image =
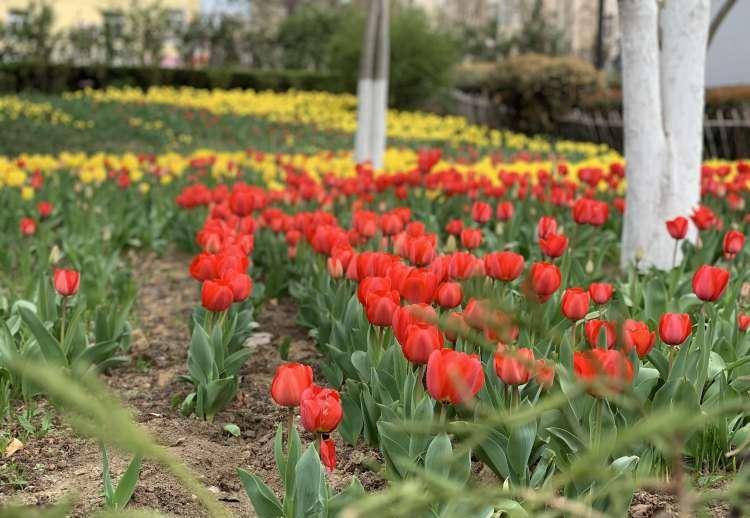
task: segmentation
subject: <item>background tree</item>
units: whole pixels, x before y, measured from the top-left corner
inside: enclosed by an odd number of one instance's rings
[[[702,153],[702,132],[704,101],[704,79],[710,8],[710,0],[619,0],[622,48],[622,73],[624,113],[624,139],[628,181],[621,259],[623,266],[635,261],[642,265],[666,269],[671,267],[673,242],[665,229],[665,221],[680,215],[689,215],[700,201],[700,172]]]

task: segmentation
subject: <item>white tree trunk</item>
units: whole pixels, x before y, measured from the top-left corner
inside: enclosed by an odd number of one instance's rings
[[[703,149],[703,131],[705,84],[705,66],[710,18],[710,0],[669,0],[663,9],[660,23],[662,38],[661,60],[662,106],[664,114],[664,130],[667,147],[667,172],[663,174],[669,181],[667,188],[672,195],[667,197],[666,215],[668,219],[681,215],[688,216],[700,201],[700,173]]]
[[[704,101],[704,73],[709,16],[709,0],[667,0],[661,11],[657,0],[619,0],[622,52],[625,153],[628,185],[621,252],[621,260],[623,267],[635,261],[642,267],[671,268],[674,242],[666,231],[665,221],[679,215],[688,216],[700,200],[700,168],[702,153],[702,128]],[[662,34],[661,52],[659,45],[659,27]]]
[[[370,161],[376,169],[382,168],[386,142],[386,127],[389,53],[389,0],[370,0],[366,27],[360,64],[360,74],[358,84],[358,104],[357,131],[355,137],[355,157],[358,163]]]

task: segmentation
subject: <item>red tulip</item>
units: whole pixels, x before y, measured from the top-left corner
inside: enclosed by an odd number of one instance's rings
[[[435,249],[436,245],[436,240],[434,235],[424,235],[408,239],[406,246],[406,254],[410,262],[418,266],[424,266],[430,264],[435,257],[436,253]]]
[[[252,281],[249,275],[242,273],[231,272],[223,278],[228,284],[233,294],[233,298],[234,302],[240,302],[246,299],[251,295],[253,287]]]
[[[544,389],[548,389],[553,385],[555,373],[554,367],[548,360],[540,359],[536,361],[534,369],[534,377],[537,384]]]
[[[459,219],[454,219],[449,221],[446,225],[445,229],[446,233],[451,234],[449,235],[459,236],[464,227],[463,222]]]
[[[428,391],[434,399],[445,403],[460,404],[469,400],[477,394],[484,384],[484,373],[480,359],[476,354],[471,355],[448,349],[439,349],[432,352],[427,363],[426,382]]]
[[[203,307],[209,311],[218,312],[224,311],[230,307],[234,300],[234,294],[228,282],[224,279],[214,281],[209,279],[203,282],[201,294]]]
[[[725,235],[723,241],[723,251],[726,259],[733,259],[743,248],[745,241],[745,237],[743,233],[735,230],[730,230]]]
[[[692,287],[693,291],[700,300],[712,302],[718,300],[725,290],[728,283],[730,274],[727,270],[721,268],[708,265],[702,265],[695,273],[692,280]]]
[[[471,211],[471,216],[474,222],[481,224],[485,223],[490,220],[492,214],[492,210],[490,205],[484,202],[476,201],[473,205]]]
[[[593,319],[586,322],[584,328],[585,334],[588,342],[592,348],[596,348],[599,346],[601,330],[603,329],[604,331],[605,344],[607,348],[612,348],[615,344],[617,336],[616,335],[616,328],[614,322],[597,319]]]
[[[396,308],[393,314],[391,324],[394,334],[398,342],[403,346],[406,344],[408,327],[414,323],[420,323],[431,324],[437,321],[437,314],[434,308],[427,304],[412,304]]]
[[[604,202],[587,198],[579,198],[574,204],[572,208],[572,213],[574,221],[579,224],[588,224],[594,226],[601,226],[607,221],[609,212],[609,206]]]
[[[53,204],[48,201],[40,201],[37,205],[37,211],[39,215],[40,219],[45,219],[51,215],[53,211]]]
[[[483,238],[481,229],[471,228],[465,228],[461,233],[460,237],[462,245],[463,246],[468,249],[473,249],[478,247],[481,245]]]
[[[444,344],[443,336],[439,329],[434,325],[418,322],[414,322],[407,327],[405,344],[402,347],[402,351],[405,357],[411,362],[417,364],[426,364],[432,352],[442,348]]]
[[[20,219],[19,226],[20,230],[23,235],[28,236],[34,235],[36,231],[36,222],[31,218],[24,217]]]
[[[532,290],[540,302],[546,302],[559,287],[561,283],[561,274],[559,268],[554,264],[542,262],[537,262],[532,265],[530,272],[530,282]]]
[[[496,211],[496,216],[498,220],[503,221],[507,221],[513,218],[514,212],[514,207],[511,202],[505,201],[498,204]]]
[[[655,342],[655,332],[651,331],[646,323],[630,319],[626,319],[623,325],[623,334],[624,350],[626,353],[634,349],[636,350],[639,357],[642,358],[646,357],[653,347]]]
[[[367,295],[364,306],[367,319],[371,324],[383,327],[391,325],[394,312],[400,305],[400,298],[398,292],[394,290],[383,290],[381,291],[370,291]]]
[[[344,268],[341,260],[335,257],[329,257],[327,260],[327,269],[329,274],[332,278],[337,279],[343,277],[344,273]]]
[[[213,254],[202,252],[194,257],[190,265],[189,270],[192,277],[198,281],[213,280],[219,277],[217,262],[217,256]]]
[[[359,283],[357,290],[357,296],[360,303],[364,306],[368,294],[372,291],[390,291],[392,288],[392,283],[390,278],[386,277],[382,277],[368,276]]]
[[[537,227],[537,235],[539,239],[543,239],[549,236],[557,233],[557,222],[555,218],[550,216],[544,216],[540,218]]]
[[[520,276],[524,267],[524,257],[520,254],[508,251],[501,252],[493,252],[484,256],[484,268],[487,275],[495,279],[506,281],[512,281]]]
[[[277,367],[271,386],[270,392],[272,398],[278,405],[290,407],[294,407],[299,406],[303,391],[313,384],[313,372],[311,367],[298,363],[286,363]]]
[[[713,211],[707,206],[700,205],[698,208],[696,208],[691,216],[691,219],[699,230],[707,230],[711,228],[716,227],[718,223],[718,219]]]
[[[634,377],[634,369],[628,358],[623,352],[613,349],[602,349],[597,348],[586,351],[574,353],[574,373],[577,378],[588,386],[587,390],[592,396],[601,397],[611,393],[618,393],[631,383]]]
[[[383,235],[390,236],[396,235],[403,230],[404,224],[401,218],[396,214],[392,213],[388,213],[381,216],[380,223],[380,227],[382,231]]]
[[[444,282],[438,286],[435,296],[435,300],[442,308],[447,309],[453,308],[459,305],[462,301],[463,295],[461,284],[454,282]]]
[[[612,297],[614,290],[612,284],[608,283],[591,283],[588,290],[589,294],[596,304],[604,304],[608,302]]]
[[[684,239],[687,233],[689,223],[688,219],[682,216],[679,216],[671,220],[666,221],[666,226],[668,231],[670,235],[673,239],[678,240]]]
[[[408,273],[399,286],[399,290],[404,299],[411,303],[423,303],[427,304],[432,302],[437,286],[437,280],[435,274],[428,270],[420,269],[413,269]]]
[[[692,323],[689,314],[685,313],[680,314],[670,313],[666,313],[661,316],[659,327],[659,334],[662,341],[667,344],[673,346],[678,346],[685,342],[691,333]]]
[[[546,237],[539,239],[539,245],[542,252],[546,257],[555,258],[562,256],[567,248],[569,241],[567,237],[561,234],[551,234]]]
[[[750,327],[750,314],[738,314],[738,326],[739,330],[743,332],[747,331]]]
[[[76,294],[79,288],[80,278],[80,274],[78,271],[70,269],[55,269],[53,273],[53,284],[55,289],[61,296],[66,297]]]
[[[581,319],[588,313],[590,304],[590,294],[585,290],[578,287],[565,289],[561,299],[561,308],[562,312],[566,318],[576,321]]]
[[[320,455],[321,461],[326,468],[331,472],[335,469],[336,465],[336,454],[335,445],[332,439],[328,438],[321,441],[320,446]]]
[[[455,280],[462,280],[477,276],[484,274],[484,263],[474,255],[468,252],[457,252],[450,255],[447,261],[448,266],[447,269],[448,277]]]
[[[494,368],[499,378],[507,385],[521,385],[525,384],[529,381],[534,365],[535,360],[533,351],[528,348],[520,348],[514,351],[507,351],[504,346],[500,346],[494,357]]]
[[[307,431],[315,433],[329,433],[338,426],[343,416],[343,411],[338,391],[312,384],[302,392],[300,400],[300,415],[303,426]]]
[[[455,343],[459,337],[465,336],[470,331],[470,327],[466,322],[462,313],[452,312],[447,315],[444,324],[444,333],[446,338],[451,342]]]

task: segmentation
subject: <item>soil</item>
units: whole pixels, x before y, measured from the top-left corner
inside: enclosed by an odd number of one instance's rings
[[[153,254],[137,257],[133,262],[134,274],[140,285],[135,312],[131,362],[105,376],[105,381],[133,412],[135,419],[163,445],[181,458],[236,516],[256,516],[235,470],[242,468],[258,474],[279,495],[281,490],[273,456],[273,441],[277,423],[285,421],[286,411],[273,403],[268,392],[276,367],[282,363],[277,345],[291,337],[288,359],[316,365],[321,358],[305,329],[296,324],[296,308],[291,300],[270,301],[256,317],[258,327],[251,339],[255,352],[243,368],[239,391],[234,403],[210,423],[181,415],[172,404],[173,400],[181,400],[189,391],[189,385],[177,378],[187,371],[188,323],[192,309],[200,298],[197,283],[186,273],[190,257],[182,253],[173,252],[160,257]],[[0,503],[21,503],[29,505],[44,505],[59,501],[67,495],[75,494],[74,516],[85,516],[102,508],[101,451],[95,441],[79,437],[59,418],[54,418],[54,428],[42,438],[29,437],[23,448],[11,457],[13,468],[26,483],[14,488],[0,484]],[[195,496],[185,491],[175,479],[159,465],[145,462],[130,507],[149,508],[169,515],[185,517],[207,516]],[[374,453],[352,448],[337,439],[338,466],[328,477],[334,487],[344,487],[355,474],[368,490],[383,487],[383,480],[363,465]],[[126,468],[130,458],[117,452],[110,452],[112,477],[119,477]],[[241,429],[241,436],[235,438],[222,429],[226,423],[234,423]]]

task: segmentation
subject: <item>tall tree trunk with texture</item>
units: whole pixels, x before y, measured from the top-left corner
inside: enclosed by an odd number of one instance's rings
[[[622,52],[625,153],[628,183],[622,245],[621,262],[624,267],[635,261],[641,267],[671,268],[673,241],[665,229],[665,221],[681,215],[689,216],[700,200],[700,172],[702,152],[702,130],[704,103],[704,75],[711,0],[619,0]]]

